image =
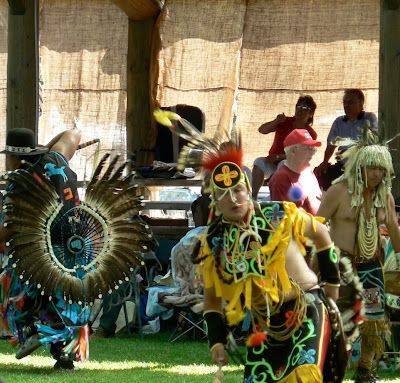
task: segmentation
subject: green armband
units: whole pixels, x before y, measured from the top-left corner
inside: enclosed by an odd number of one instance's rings
[[[327,248],[325,248],[316,252],[320,271],[321,281],[328,283],[332,285],[340,286],[339,258],[333,243]]]
[[[210,350],[216,343],[221,343],[225,345],[227,342],[228,331],[223,314],[215,311],[209,311],[204,314],[204,320],[206,324],[206,329]]]

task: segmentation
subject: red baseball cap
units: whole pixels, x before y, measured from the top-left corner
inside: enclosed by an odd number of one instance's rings
[[[302,145],[310,146],[319,147],[321,146],[321,142],[313,139],[308,131],[304,129],[295,129],[285,138],[284,143],[284,147],[286,147],[299,144]]]

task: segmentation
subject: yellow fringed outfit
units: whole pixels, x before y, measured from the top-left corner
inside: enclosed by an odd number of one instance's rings
[[[209,186],[211,201],[207,232],[201,240],[201,249],[193,261],[199,264],[199,272],[203,277],[206,289],[214,289],[216,296],[226,301],[225,315],[230,325],[238,324],[248,314],[252,316],[253,326],[263,337],[253,337],[259,341],[248,343],[244,383],[287,382],[322,382],[322,372],[329,339],[329,324],[320,288],[304,293],[295,281],[291,280],[286,270],[286,253],[290,242],[295,240],[304,256],[306,239],[304,235],[308,218],[305,212],[296,208],[295,204],[288,202],[272,202],[254,207],[250,197],[251,186],[243,169],[243,154],[239,129],[233,130],[228,141],[222,141],[223,136],[211,139],[200,133],[186,120],[177,115],[158,110],[153,113],[158,122],[167,126],[175,133],[190,142],[180,153],[179,167],[200,167],[210,175]],[[212,350],[223,345],[226,340],[226,330],[222,313],[210,311],[203,313],[208,330],[209,344]],[[334,273],[337,277],[337,259],[330,250],[322,249],[326,266],[334,265]],[[310,216],[315,231],[317,218]],[[194,149],[201,151],[201,156],[196,156]],[[289,294],[296,297],[289,301]]]
[[[227,283],[220,279],[219,272],[229,276],[227,270],[217,270],[216,259],[213,255],[208,241],[204,240],[199,257],[204,260],[199,266],[204,280],[205,288],[215,287],[216,295],[229,303],[225,309],[229,325],[238,324],[245,316],[244,308],[250,310],[255,307],[252,301],[254,286],[260,290],[261,295],[266,296],[267,301],[272,306],[278,305],[283,294],[287,294],[293,289],[293,283],[288,276],[285,265],[285,254],[292,237],[297,242],[304,256],[306,252],[304,245],[306,241],[304,235],[305,225],[304,214],[309,214],[299,209],[291,202],[276,203],[259,212],[273,212],[279,206],[283,207],[284,215],[279,222],[270,220],[264,215],[263,219],[268,223],[267,229],[263,232],[266,243],[259,244],[258,248],[250,242],[247,252],[243,255],[246,259],[257,263],[257,267],[249,268],[245,272],[233,274],[234,283]],[[240,297],[244,296],[244,305],[242,305]],[[315,227],[315,217],[311,216]],[[257,216],[255,220],[261,220]],[[262,230],[258,229],[260,235]]]
[[[298,381],[313,382],[322,382],[321,361],[325,359],[328,338],[329,325],[325,308],[320,297],[320,290],[306,293],[287,275],[285,254],[292,238],[298,244],[302,255],[306,254],[305,246],[306,240],[304,235],[306,222],[305,217],[307,213],[300,209],[290,202],[270,202],[256,209],[248,227],[239,227],[219,219],[216,223],[210,225],[207,233],[203,235],[201,248],[196,260],[199,264],[199,271],[203,277],[205,288],[214,288],[216,295],[226,301],[225,314],[229,325],[239,324],[245,317],[247,312],[251,312],[255,324],[265,330],[268,338],[262,344],[254,347],[248,347],[245,376],[253,382],[294,382]],[[285,303],[283,297],[293,291],[297,292],[295,299]],[[314,229],[318,218],[311,217]]]

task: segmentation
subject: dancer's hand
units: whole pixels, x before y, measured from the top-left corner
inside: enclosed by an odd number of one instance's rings
[[[221,343],[216,343],[211,349],[211,354],[213,363],[223,366],[227,364],[228,360],[228,357],[223,344]]]

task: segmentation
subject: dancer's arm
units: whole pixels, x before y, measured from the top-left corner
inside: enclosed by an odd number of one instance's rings
[[[213,362],[218,365],[226,365],[228,360],[227,354],[225,350],[226,338],[228,333],[226,328],[224,314],[223,316],[222,299],[216,296],[214,288],[206,288],[204,294],[204,318],[207,325],[209,345]]]
[[[71,129],[63,132],[59,134],[55,137],[46,145],[51,151],[55,151],[61,154],[69,161],[73,156],[78,147],[81,137],[81,132],[77,129]]]

